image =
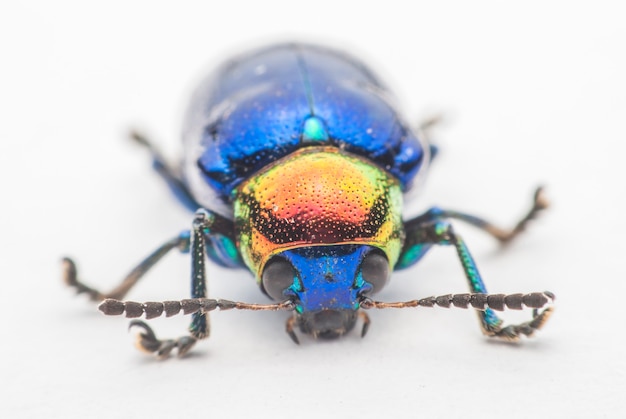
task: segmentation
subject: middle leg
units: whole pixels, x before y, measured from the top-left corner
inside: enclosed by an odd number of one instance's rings
[[[462,212],[451,210],[442,209],[438,207],[434,207],[430,209],[423,214],[406,222],[407,230],[427,223],[449,219],[457,219],[484,231],[499,241],[504,244],[511,241],[524,231],[529,222],[537,217],[538,214],[549,206],[549,204],[542,187],[540,187],[535,190],[531,207],[519,221],[510,229],[501,228],[482,218]]]

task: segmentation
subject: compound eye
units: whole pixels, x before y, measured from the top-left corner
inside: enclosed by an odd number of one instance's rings
[[[262,284],[266,294],[276,301],[281,301],[285,299],[283,292],[294,283],[295,271],[292,265],[284,259],[278,257],[270,260],[265,267],[262,276]]]
[[[363,280],[372,285],[373,288],[372,293],[376,293],[383,289],[390,277],[390,268],[386,257],[378,252],[372,252],[366,255],[361,265],[361,272]]]

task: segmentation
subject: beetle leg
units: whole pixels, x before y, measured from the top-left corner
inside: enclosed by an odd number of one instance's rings
[[[207,260],[206,253],[206,240],[205,233],[210,227],[209,215],[206,210],[199,209],[196,213],[193,223],[193,230],[191,242],[191,263],[192,267],[191,290],[191,294],[192,298],[207,298],[206,272],[206,264]],[[192,322],[189,329],[193,337],[201,340],[209,336],[209,318],[207,313],[194,313],[192,316]]]
[[[184,356],[198,340],[208,338],[210,331],[208,312],[197,312],[192,315],[192,321],[189,327],[190,336],[184,336],[174,340],[170,339],[163,340],[157,339],[155,334],[145,322],[136,320],[131,322],[131,326],[137,326],[145,330],[138,335],[136,346],[144,352],[153,353],[160,359],[166,358],[174,348],[178,348],[178,356]],[[193,227],[190,239],[191,267],[191,298],[207,298],[206,271],[207,256],[206,251],[207,244],[206,238],[211,226],[211,216],[205,209],[199,209],[196,213],[193,223]]]
[[[297,315],[294,313],[292,316],[287,319],[286,326],[286,331],[294,343],[298,344],[300,343],[298,338],[294,330],[297,325],[298,321]]]
[[[420,249],[433,244],[454,246],[464,271],[471,293],[487,294],[487,290],[475,262],[462,238],[454,232],[450,223],[445,221],[437,221],[421,225],[413,225],[411,229],[407,229],[407,237],[403,253],[410,252],[412,247]],[[534,311],[532,320],[521,324],[503,327],[503,322],[490,307],[478,312],[481,328],[484,334],[510,341],[515,341],[522,335],[531,336],[534,331],[542,327],[552,313],[553,308],[549,307],[540,312]]]
[[[195,211],[201,207],[193,197],[191,193],[185,185],[177,171],[168,164],[156,146],[143,135],[136,131],[130,131],[130,138],[148,149],[151,155],[153,168],[167,184],[170,190],[183,205],[191,211]]]
[[[78,280],[76,266],[70,258],[63,258],[64,271],[63,276],[66,284],[76,289],[78,293],[86,293],[92,301],[101,301],[105,299],[122,299],[136,283],[164,256],[172,249],[177,248],[182,252],[189,252],[190,234],[186,231],[163,244],[131,271],[119,285],[111,291],[104,293],[88,286]],[[145,330],[137,336],[136,346],[144,352],[155,353],[159,359],[166,358],[173,349],[177,348],[180,355],[186,353],[195,343],[196,339],[188,336],[175,340],[158,340],[150,327],[143,321],[136,320],[130,323],[130,327],[137,326]]]
[[[505,229],[498,227],[483,219],[466,213],[438,208],[432,208],[425,213],[413,219],[406,222],[408,229],[430,222],[439,221],[446,219],[457,219],[467,223],[486,232],[504,244],[508,243],[524,231],[529,221],[535,219],[540,212],[548,207],[549,203],[545,195],[542,187],[538,187],[535,191],[532,205],[528,211],[516,224],[512,229]]]
[[[137,282],[158,262],[172,249],[177,248],[182,252],[187,252],[189,247],[189,231],[185,231],[172,239],[164,243],[132,270],[117,287],[108,292],[102,292],[87,285],[78,279],[77,270],[76,266],[73,260],[67,257],[63,258],[62,262],[63,266],[63,280],[67,285],[76,289],[79,294],[83,293],[87,294],[92,301],[99,302],[107,298],[118,299],[122,299]]]
[[[432,162],[435,158],[439,152],[439,148],[434,144],[430,141],[431,137],[431,132],[434,126],[439,125],[444,118],[441,114],[436,114],[421,120],[418,125],[418,129],[421,135],[420,135],[426,142],[430,151],[430,161]]]
[[[241,267],[243,264],[234,244],[233,234],[234,228],[232,221],[201,208],[196,214],[193,224],[193,230],[183,232],[176,237],[166,242],[158,248],[129,273],[117,287],[108,292],[102,292],[85,284],[79,280],[75,263],[69,258],[63,258],[63,278],[66,284],[76,289],[78,293],[87,293],[92,301],[99,301],[107,299],[121,300],[137,282],[158,262],[171,250],[176,248],[183,253],[191,252],[192,271],[191,288],[192,298],[206,298],[206,262],[207,256],[220,265],[230,267]],[[161,358],[166,357],[172,349],[177,348],[179,355],[183,355],[192,347],[196,340],[205,338],[210,334],[207,313],[194,313],[190,328],[191,336],[182,337],[176,340],[158,340],[155,335],[145,323],[135,320],[130,326],[139,326],[144,330],[138,341],[138,345],[142,350],[154,353]]]
[[[367,313],[363,310],[359,310],[358,313],[359,316],[362,320],[363,324],[361,332],[361,337],[365,337],[369,328],[371,322],[369,317]]]
[[[86,293],[92,301],[99,302],[107,298],[120,300],[131,290],[143,276],[167,254],[173,249],[177,249],[182,253],[188,253],[190,248],[190,231],[186,230],[161,245],[130,272],[117,287],[108,292],[103,292],[88,285],[79,280],[75,263],[71,258],[66,257],[62,259],[62,276],[65,283],[76,290],[78,294]],[[234,229],[233,222],[215,213],[203,210],[207,215],[210,228],[202,231],[205,235],[205,244],[208,255],[212,261],[222,266],[233,268],[244,266],[236,249],[233,236]]]
[[[181,356],[185,355],[197,341],[193,336],[183,336],[175,340],[171,339],[161,340],[157,338],[153,330],[144,322],[139,320],[135,320],[130,323],[129,328],[136,327],[143,329],[143,332],[139,333],[135,344],[138,349],[144,352],[155,354],[158,359],[164,359],[169,356],[173,349],[178,348],[178,355]]]

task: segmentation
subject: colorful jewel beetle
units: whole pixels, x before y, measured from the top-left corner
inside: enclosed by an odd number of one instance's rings
[[[504,244],[514,238],[538,212],[548,206],[539,188],[530,210],[512,230],[503,230],[473,215],[435,208],[405,222],[402,218],[403,197],[425,172],[436,150],[402,120],[388,89],[363,63],[349,56],[327,48],[298,44],[282,44],[254,51],[228,61],[198,89],[189,108],[183,132],[185,154],[179,169],[173,169],[147,139],[135,133],[133,138],[150,149],[155,169],[183,204],[196,213],[191,229],[163,244],[135,268],[116,289],[104,294],[78,280],[74,262],[64,258],[64,281],[97,301],[105,314],[147,318],[182,313],[193,315],[189,335],[176,339],[159,340],[147,323],[134,319],[131,325],[141,328],[138,341],[139,348],[165,358],[175,347],[181,355],[209,333],[208,313],[213,309],[292,310],[285,329],[297,344],[296,328],[316,338],[336,338],[351,330],[360,318],[364,336],[370,323],[364,309],[428,306],[476,308],[484,334],[513,341],[540,328],[551,315],[553,295],[549,292],[511,295],[489,294],[464,241],[454,232],[449,219],[458,219],[485,231]],[[434,245],[454,245],[468,281],[470,292],[401,302],[379,302],[371,298],[388,283],[390,272],[414,265]],[[191,299],[176,301],[136,303],[119,301],[165,254],[174,249],[191,253]],[[206,298],[206,258],[224,267],[248,269],[255,277],[261,289],[275,303],[253,304]],[[505,327],[493,310],[520,309],[524,306],[534,309],[532,320]]]

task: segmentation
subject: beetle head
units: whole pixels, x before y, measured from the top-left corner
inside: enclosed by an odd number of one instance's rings
[[[291,299],[295,305],[297,324],[303,333],[322,338],[335,338],[344,334],[353,328],[357,319],[360,299],[382,289],[388,280],[390,271],[389,263],[384,253],[376,248],[365,245],[344,244],[340,245],[303,247],[284,251],[274,256],[264,267],[261,280],[261,284],[265,293],[277,301]]]

